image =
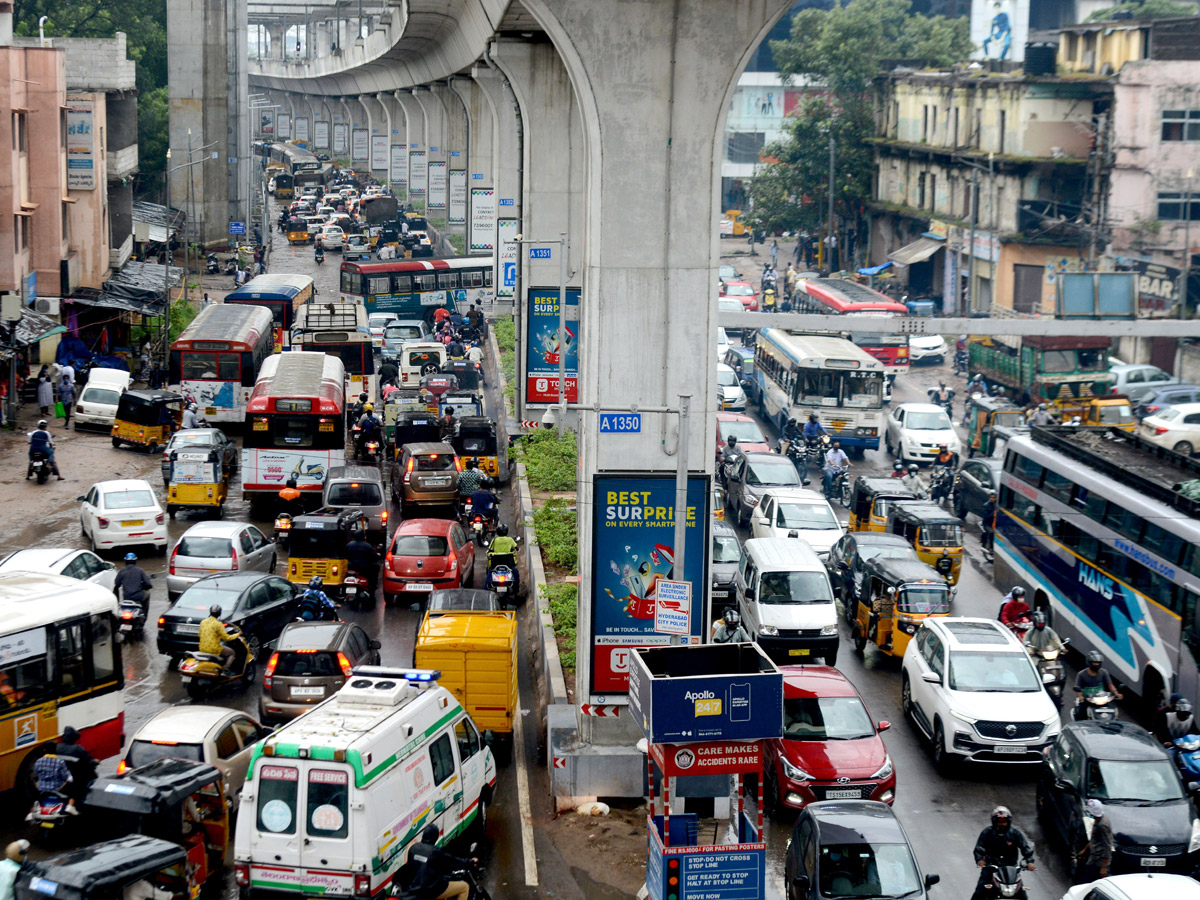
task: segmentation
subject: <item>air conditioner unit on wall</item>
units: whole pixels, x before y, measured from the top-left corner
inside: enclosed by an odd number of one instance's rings
[[[35,312],[42,314],[56,316],[60,314],[61,298],[37,298],[34,302],[33,307]]]

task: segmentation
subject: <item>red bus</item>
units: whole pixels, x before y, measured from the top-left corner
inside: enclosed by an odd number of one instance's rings
[[[908,311],[906,306],[871,288],[846,279],[828,278],[804,279],[797,300],[797,311],[826,314],[868,317],[906,316]],[[908,337],[904,335],[871,332],[869,323],[864,322],[861,327],[847,328],[842,334],[884,364],[885,372],[892,377],[908,371],[909,365]]]
[[[216,303],[203,309],[170,347],[168,383],[178,388],[188,402],[196,402],[209,422],[242,423],[245,406],[262,364],[274,351],[273,312],[264,306]]]
[[[246,407],[241,473],[244,497],[249,500],[279,493],[289,478],[295,478],[300,491],[320,492],[329,469],[345,464],[344,366],[339,358],[322,353],[306,353],[291,351],[268,357],[264,362]]]

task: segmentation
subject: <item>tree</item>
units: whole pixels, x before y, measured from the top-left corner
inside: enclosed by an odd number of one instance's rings
[[[1133,19],[1145,19],[1159,17],[1174,17],[1195,15],[1195,6],[1178,3],[1171,0],[1126,0],[1110,7],[1095,11],[1087,18],[1086,22],[1101,22],[1113,19],[1116,13],[1131,13]]]

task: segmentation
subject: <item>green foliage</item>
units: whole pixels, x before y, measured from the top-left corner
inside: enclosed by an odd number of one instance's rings
[[[168,126],[169,108],[168,87],[164,85],[139,95],[138,104],[139,156],[139,166],[144,190],[153,194],[160,191],[166,162],[165,158],[168,145]],[[154,199],[161,203],[161,194]]]
[[[464,234],[449,234],[447,237],[453,248],[455,253],[459,255],[466,255],[466,239]]]
[[[510,413],[515,409],[515,324],[512,316],[506,316],[493,321],[490,326],[495,336],[500,353],[499,365],[505,379],[505,400]]]
[[[198,314],[198,309],[190,303],[180,300],[171,303],[170,312],[170,337],[172,342],[177,339]],[[172,296],[174,296],[177,289],[173,289]]]
[[[525,463],[527,477],[532,489],[549,492],[573,490],[576,486],[576,472],[578,461],[577,439],[574,432],[565,431],[560,439],[555,429],[540,429],[524,437],[514,448],[517,457]]]
[[[562,499],[552,499],[534,510],[533,517],[535,534],[546,561],[553,565],[573,573],[577,572],[578,553],[577,516],[573,501]]]
[[[1095,11],[1087,18],[1086,22],[1101,22],[1111,20],[1116,13],[1131,12],[1135,20],[1159,17],[1173,17],[1195,15],[1195,6],[1174,2],[1170,0],[1124,0],[1112,6]]]
[[[554,583],[542,586],[543,597],[547,600],[556,637],[563,639],[564,645],[560,650],[560,657],[564,667],[573,669],[576,664],[576,630],[577,624],[578,590],[576,584]]]

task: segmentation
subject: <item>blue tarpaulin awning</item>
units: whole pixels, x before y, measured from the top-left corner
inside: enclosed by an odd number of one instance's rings
[[[882,264],[876,266],[857,269],[859,275],[873,276],[877,275],[893,266],[893,262],[890,260]]]

